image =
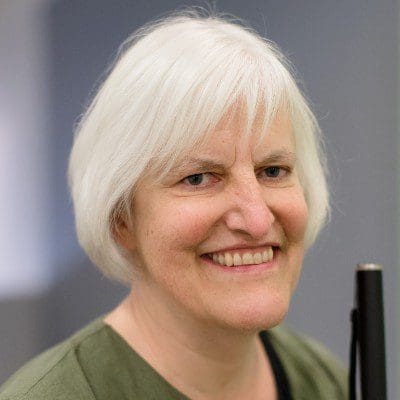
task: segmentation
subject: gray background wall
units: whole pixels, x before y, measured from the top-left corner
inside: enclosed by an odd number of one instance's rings
[[[327,142],[332,193],[332,219],[306,258],[302,277],[287,322],[322,341],[347,362],[349,339],[349,311],[352,305],[354,267],[359,261],[378,261],[385,266],[385,301],[390,399],[396,399],[396,381],[399,377],[398,363],[399,301],[395,291],[399,289],[398,258],[399,222],[398,203],[399,191],[398,132],[399,89],[398,4],[395,0],[306,1],[242,1],[217,1],[217,9],[240,16],[281,47],[294,63],[305,84],[304,88],[316,111]],[[133,30],[155,16],[183,5],[204,5],[204,2],[103,0],[60,0],[38,3],[42,10],[41,22],[46,26],[43,35],[47,48],[46,63],[48,67],[42,90],[46,93],[46,154],[48,195],[46,199],[46,233],[43,237],[48,250],[47,259],[54,277],[46,288],[26,296],[0,296],[0,383],[34,354],[65,337],[86,322],[114,307],[127,290],[103,279],[90,264],[76,243],[71,205],[67,191],[65,175],[68,154],[72,140],[72,127],[88,98],[89,93],[112,58],[118,46]]]

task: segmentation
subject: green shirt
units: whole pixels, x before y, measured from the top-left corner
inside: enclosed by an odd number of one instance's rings
[[[178,400],[189,399],[165,380],[143,359],[110,327],[101,320],[97,319],[65,341],[36,357],[10,378],[0,389],[0,400],[111,400],[115,399]],[[268,331],[268,338],[285,371],[293,400],[347,400],[346,373],[341,363],[322,346],[309,338],[297,334],[286,328],[278,327]]]

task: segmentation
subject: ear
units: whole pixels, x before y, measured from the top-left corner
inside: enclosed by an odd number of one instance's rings
[[[132,222],[127,220],[129,219],[125,216],[119,216],[115,218],[112,224],[112,231],[115,241],[123,248],[128,251],[132,251],[136,249],[135,236],[132,227]]]

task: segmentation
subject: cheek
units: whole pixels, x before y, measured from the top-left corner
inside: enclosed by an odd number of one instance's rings
[[[171,250],[178,247],[182,249],[189,249],[195,247],[206,238],[213,225],[218,218],[215,205],[212,207],[204,198],[197,201],[193,201],[183,197],[178,203],[176,199],[172,202],[165,201],[156,207],[149,207],[145,224],[149,235],[148,239],[152,238],[158,240],[159,244],[163,243]]]
[[[304,253],[304,241],[308,218],[308,208],[301,190],[292,191],[291,195],[281,199],[279,211],[279,221],[285,234],[287,241],[286,261],[290,267],[287,270],[287,274],[285,278],[289,284],[290,292],[293,293],[297,285],[301,270]]]
[[[303,194],[301,190],[296,190],[282,198],[277,206],[277,211],[276,213],[279,217],[280,222],[288,238],[293,241],[303,241],[308,221],[308,208]]]

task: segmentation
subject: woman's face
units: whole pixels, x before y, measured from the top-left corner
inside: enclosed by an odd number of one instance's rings
[[[133,229],[125,231],[124,244],[136,257],[142,273],[136,284],[150,302],[164,306],[173,313],[222,327],[251,331],[266,329],[279,323],[284,317],[299,277],[304,251],[304,236],[307,220],[307,207],[295,168],[295,151],[290,122],[282,115],[275,119],[264,141],[260,145],[256,132],[247,137],[241,135],[241,120],[237,115],[229,126],[223,120],[205,143],[194,149],[159,185],[153,175],[145,176],[136,189],[133,208]]]

